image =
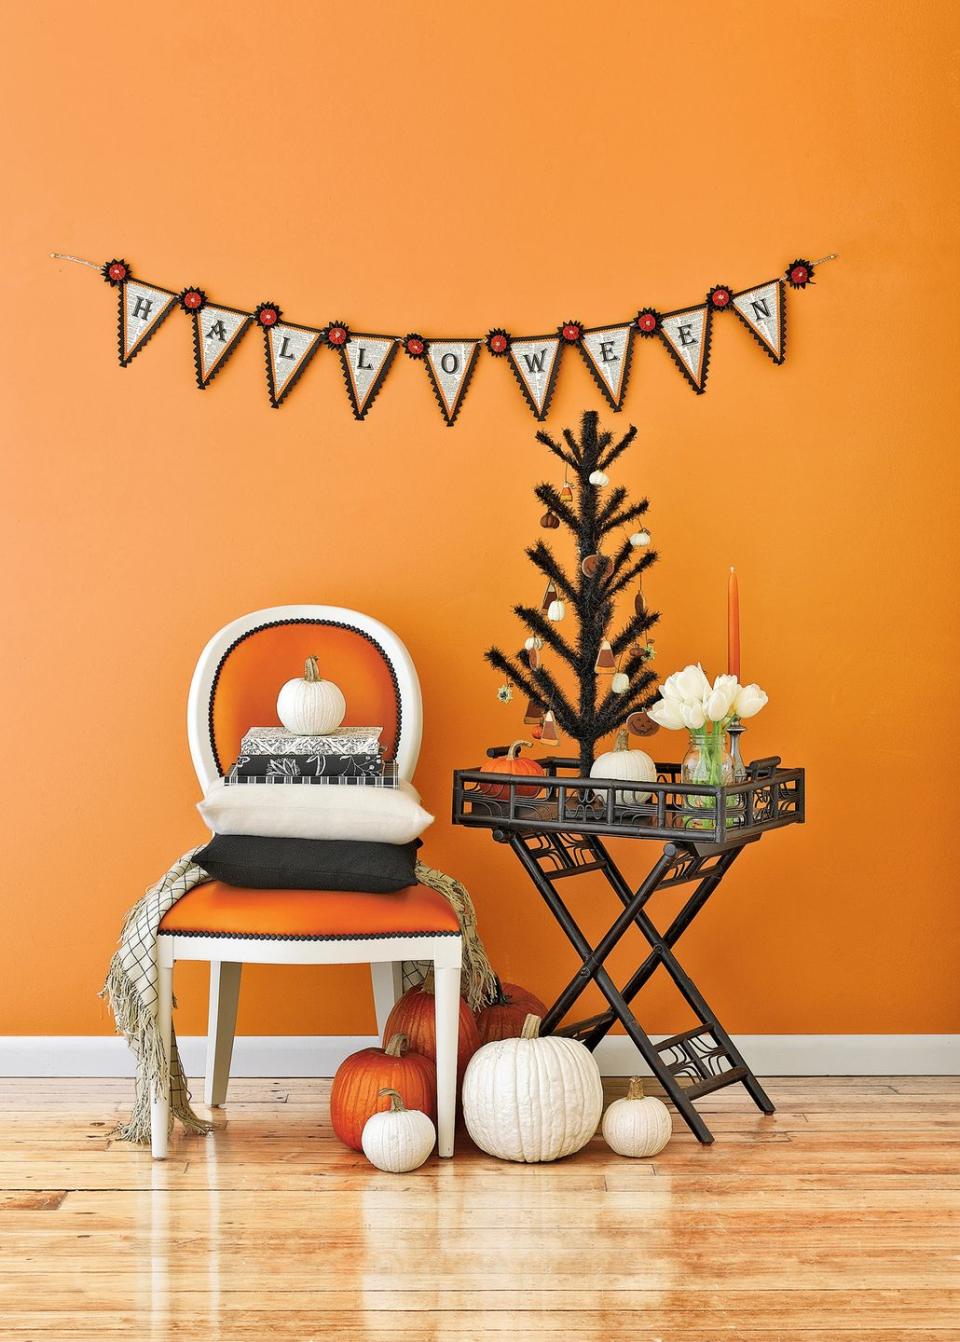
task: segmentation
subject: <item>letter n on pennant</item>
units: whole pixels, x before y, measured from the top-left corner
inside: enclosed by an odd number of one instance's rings
[[[663,317],[659,335],[671,356],[697,394],[704,392],[710,354],[711,332],[711,312],[707,304],[697,308],[669,313]]]
[[[784,280],[776,279],[733,295],[733,308],[737,315],[765,351],[777,365],[782,364],[785,358],[786,314]]]
[[[303,373],[319,347],[322,331],[283,323],[264,329],[269,396],[273,407],[279,407]]]
[[[429,341],[426,353],[426,368],[435,394],[448,427],[454,424],[474,371],[479,352],[479,340],[464,339],[460,340]]]
[[[119,359],[121,367],[126,367],[145,345],[173,309],[177,294],[170,291],[134,280],[127,280],[119,285],[118,339]]]
[[[355,418],[362,420],[378,394],[391,367],[398,348],[396,340],[392,337],[355,333],[351,333],[348,343],[339,348],[344,378]]]
[[[254,320],[250,314],[229,308],[206,305],[201,310],[192,312],[194,348],[194,359],[198,386],[203,390],[225,364]]]
[[[537,420],[542,421],[547,415],[555,386],[560,358],[560,337],[555,335],[519,339],[511,343],[508,356],[511,368],[525,398]]]
[[[632,339],[635,328],[631,323],[620,327],[588,329],[584,331],[579,346],[590,373],[615,412],[620,410],[626,390],[632,353]]]

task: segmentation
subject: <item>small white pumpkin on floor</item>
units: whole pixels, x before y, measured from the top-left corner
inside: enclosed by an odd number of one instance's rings
[[[651,1157],[663,1150],[672,1135],[672,1122],[669,1110],[657,1097],[644,1095],[642,1078],[634,1077],[630,1080],[626,1096],[611,1103],[603,1116],[602,1135],[615,1154],[636,1158]]]
[[[595,1134],[604,1103],[599,1069],[591,1052],[579,1041],[565,1037],[539,1037],[540,1017],[528,1014],[520,1037],[492,1042],[478,1049],[468,1065],[462,1087],[463,1114],[469,1135],[481,1150],[500,1159],[533,1163],[554,1161],[582,1149]]]
[[[628,748],[628,733],[625,726],[619,730],[615,743],[615,749],[602,754],[594,761],[589,774],[593,778],[646,782],[655,782],[657,777],[656,763],[644,751]],[[652,796],[649,792],[631,789],[616,791],[615,804],[626,806],[643,804]],[[605,802],[609,793],[605,790],[598,790],[594,796]]]
[[[320,677],[317,657],[311,656],[306,659],[304,677],[287,681],[280,690],[277,702],[277,712],[283,726],[292,732],[302,735],[319,735],[331,733],[342,724],[346,711],[345,698],[337,685]]]
[[[436,1139],[436,1131],[430,1118],[420,1110],[407,1110],[399,1092],[391,1088],[381,1088],[377,1095],[390,1097],[390,1110],[373,1114],[364,1125],[361,1136],[362,1149],[367,1158],[375,1167],[386,1172],[403,1173],[418,1169],[432,1153]]]

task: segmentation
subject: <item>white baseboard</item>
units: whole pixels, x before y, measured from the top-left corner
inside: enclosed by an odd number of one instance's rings
[[[733,1039],[758,1076],[898,1075],[960,1075],[960,1035],[829,1035],[739,1035]],[[123,1077],[133,1075],[132,1055],[120,1036],[0,1036],[0,1077]],[[231,1074],[240,1077],[331,1077],[343,1058],[353,1051],[379,1043],[374,1036],[237,1036]],[[604,1039],[596,1054],[603,1075],[619,1076],[648,1071],[631,1042],[621,1034]],[[179,1042],[188,1076],[200,1076],[204,1072],[205,1038],[181,1037]]]

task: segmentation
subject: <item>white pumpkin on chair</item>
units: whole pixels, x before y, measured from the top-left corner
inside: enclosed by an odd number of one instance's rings
[[[302,735],[321,735],[333,732],[340,726],[346,713],[345,698],[337,685],[320,677],[317,657],[311,656],[306,659],[304,676],[287,681],[281,689],[277,701],[277,712],[283,726],[292,732]]]

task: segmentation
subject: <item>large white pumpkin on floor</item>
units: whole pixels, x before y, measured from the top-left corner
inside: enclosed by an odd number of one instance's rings
[[[657,771],[655,762],[644,751],[627,748],[628,736],[626,728],[621,728],[616,738],[615,749],[599,756],[591,766],[590,776],[596,778],[651,783],[656,781]],[[646,791],[631,789],[616,790],[615,799],[616,804],[626,806],[644,804],[652,795]],[[595,796],[605,802],[609,793],[605,790],[597,790]]]
[[[390,1097],[390,1110],[372,1114],[363,1127],[361,1141],[363,1152],[372,1164],[383,1171],[397,1173],[409,1172],[420,1167],[432,1152],[436,1139],[436,1131],[430,1118],[423,1111],[406,1109],[399,1092],[391,1088],[382,1088],[377,1095]]]
[[[672,1135],[672,1122],[669,1109],[655,1096],[644,1096],[642,1079],[635,1077],[630,1080],[626,1096],[610,1104],[603,1117],[602,1134],[607,1143],[616,1154],[635,1158],[653,1156],[663,1150]]]
[[[306,658],[304,677],[287,681],[281,689],[277,701],[277,711],[282,725],[290,731],[300,735],[319,735],[333,732],[343,721],[346,711],[346,704],[343,694],[337,685],[320,677],[317,658],[313,656]]]
[[[531,1163],[552,1161],[579,1151],[595,1134],[604,1103],[599,1069],[593,1055],[581,1042],[565,1037],[538,1037],[540,1017],[528,1014],[520,1037],[493,1042],[480,1048],[468,1064],[462,1087],[463,1114],[470,1137],[481,1150],[500,1159]]]

